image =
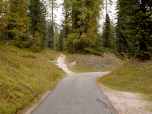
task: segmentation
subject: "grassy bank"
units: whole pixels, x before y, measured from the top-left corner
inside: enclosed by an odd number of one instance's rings
[[[5,114],[14,114],[18,113],[18,114],[22,113],[25,108],[32,106],[32,104],[38,101],[44,93],[51,89],[53,89],[59,80],[65,77],[67,74],[65,73],[55,65],[47,60],[55,60],[58,55],[58,53],[49,49],[46,49],[39,53],[32,53],[26,49],[20,49],[16,47],[12,46],[4,45],[0,45],[0,113]]]
[[[113,89],[124,91],[134,92],[141,93],[146,99],[147,100],[152,101],[152,60],[142,61],[135,59],[137,60],[132,60],[125,62],[122,66],[117,69],[113,71],[109,74],[97,79],[97,82],[100,83],[102,82],[105,85]]]
[[[110,71],[115,69],[121,65],[122,65],[123,61],[117,58],[114,54],[110,53],[105,53],[103,57],[94,55],[87,55],[73,54],[75,55],[71,54],[66,54],[66,62],[68,66],[68,68],[74,72],[78,73],[89,72],[97,72],[106,71]],[[73,62],[76,61],[76,65],[72,66],[69,64]]]

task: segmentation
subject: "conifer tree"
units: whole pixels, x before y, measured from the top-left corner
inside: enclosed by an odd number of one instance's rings
[[[110,20],[109,16],[107,12],[108,12],[108,0],[105,0],[106,12],[106,17],[104,25],[104,31],[103,29],[104,33],[103,32],[104,40],[104,46],[106,47],[110,47],[110,37],[111,27]],[[112,2],[113,1],[109,0],[110,4],[112,4]]]
[[[152,14],[151,9],[151,0],[145,1],[147,0],[126,1],[128,0],[119,0],[119,4],[120,8],[119,13],[120,17],[122,15],[125,17],[127,17],[127,20],[125,21],[123,20],[121,21],[126,24],[125,29],[122,30],[122,26],[120,29],[122,34],[126,40],[126,41],[123,42],[126,43],[127,47],[126,47],[128,55],[135,56],[142,59],[150,59],[151,55],[152,42],[151,33],[151,26],[152,20],[150,16]],[[117,20],[120,21],[120,20],[121,19]]]
[[[116,40],[117,50],[119,53],[127,53],[129,56],[128,49],[128,45],[127,41],[128,43],[128,38],[126,34],[125,35],[125,31],[129,28],[127,26],[128,20],[129,20],[127,16],[124,12],[125,12],[124,10],[126,6],[122,5],[126,3],[125,2],[118,0],[117,3],[117,11],[118,9],[117,16],[116,31],[116,38],[117,36]]]
[[[68,0],[68,7],[66,11],[70,11],[67,13],[70,15],[67,20],[71,23],[68,24],[71,25],[71,34],[69,34],[67,40],[69,45],[71,45],[70,47],[70,49],[72,45],[72,53],[75,53],[75,45],[76,47],[76,48],[84,50],[83,49],[91,46],[96,43],[95,42],[97,38],[97,33],[99,26],[99,22],[101,6],[102,2],[97,0],[92,1],[88,0],[72,0]]]
[[[57,8],[57,5],[56,0],[49,0],[50,2],[50,6],[52,13],[51,11],[52,15],[51,13],[52,17],[51,15],[52,18],[51,23],[51,37],[50,41],[52,39],[53,43],[52,49],[54,49],[54,8]],[[52,42],[50,42],[50,43],[51,43]]]
[[[112,31],[112,27],[109,15],[107,14],[104,26],[103,31],[103,37],[104,47],[112,47],[113,43],[113,38],[114,36]]]
[[[3,3],[3,16],[1,18],[2,27],[1,30],[2,34],[5,39],[6,40],[10,39],[8,37],[8,28],[9,18],[10,10],[9,6],[9,2],[5,0]]]
[[[71,31],[69,35],[68,33],[68,38],[66,39],[68,44],[68,48],[72,51],[73,55],[75,52],[75,46],[80,40],[80,33],[79,28],[81,28],[77,26],[81,26],[77,23],[79,19],[79,15],[78,15],[79,13],[78,8],[79,10],[81,1],[79,0],[67,0],[68,4],[68,9],[67,7],[68,14],[71,16],[68,16],[66,20],[67,20],[70,22],[67,24],[71,25]]]
[[[152,33],[152,18],[151,20],[150,15],[152,14],[152,10],[151,12],[147,7],[149,7],[148,4],[150,4],[150,0],[141,0],[141,2],[138,11],[137,9],[138,13],[137,12],[135,16],[136,16],[135,18],[133,17],[131,18],[131,22],[133,19],[137,19],[137,23],[136,21],[135,24],[138,24],[137,27],[138,32],[137,33],[136,37],[138,37],[138,39],[137,39],[139,43],[139,50],[137,54],[137,58],[138,57],[142,59],[150,59],[150,58],[152,55],[152,37],[150,36]]]
[[[70,11],[68,10],[69,6],[70,8],[68,0],[64,0],[63,5],[62,3],[63,8],[63,10],[62,8],[64,18],[62,22],[63,32],[63,37],[65,40],[66,42],[68,37],[68,36],[70,33],[70,23],[69,25],[70,21],[69,23]],[[68,44],[66,44],[66,48],[68,48]]]
[[[54,49],[58,50],[59,44],[58,42],[60,34],[57,26],[53,27],[55,28],[54,32],[55,30],[54,35]],[[51,28],[52,30],[52,27]],[[50,35],[51,35],[51,34],[50,33]]]
[[[3,0],[0,0],[0,14],[1,16],[2,12]]]
[[[91,1],[89,0],[85,0],[84,3],[85,4],[83,9],[81,9],[83,13],[84,11],[84,16],[82,13],[81,18],[83,20],[83,24],[84,30],[82,35],[82,39],[84,43],[86,48],[89,47],[90,47],[95,44],[96,40],[98,36],[97,34],[99,26],[99,22],[100,16],[101,6],[103,3],[102,1],[96,0]]]
[[[23,47],[27,45],[29,37],[29,27],[30,19],[29,19],[27,10],[28,6],[28,1],[26,0],[9,0],[10,6],[9,24],[9,28],[8,26],[9,32],[9,37],[14,40],[16,45],[20,47]]]
[[[63,31],[61,29],[59,37],[57,44],[58,42],[58,49],[59,51],[63,51],[64,47],[64,42],[63,35]]]
[[[30,12],[29,15],[31,20],[31,24],[30,29],[32,35],[34,35],[36,31],[39,33],[41,40],[43,48],[45,44],[46,43],[44,43],[46,39],[46,30],[47,32],[46,27],[46,19],[45,21],[46,15],[46,9],[42,1],[38,0],[30,0],[29,3],[29,8]]]
[[[33,53],[34,52],[35,54],[35,52],[39,52],[41,48],[41,39],[39,33],[36,31],[33,38],[32,43],[31,49]]]
[[[3,0],[0,0],[0,15],[2,15],[2,10],[3,4]],[[0,17],[0,31],[2,28],[2,19]],[[0,37],[2,33],[2,32],[1,30],[0,33]]]
[[[48,47],[51,48],[53,47],[52,40],[51,41],[52,35],[52,27],[50,26],[53,26],[49,24],[52,22],[49,21],[47,25],[48,25],[47,28],[47,35]]]

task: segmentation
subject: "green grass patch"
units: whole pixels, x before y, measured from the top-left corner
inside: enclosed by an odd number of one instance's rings
[[[59,53],[50,49],[46,49],[39,53],[33,53],[31,52],[27,49],[22,49],[9,45],[11,46],[5,45],[1,45],[0,48],[0,113],[5,114],[14,114],[18,113],[19,114],[23,113],[24,109],[27,107],[32,106],[32,104],[38,101],[44,93],[45,94],[48,90],[52,90],[54,88],[58,81],[65,77],[67,75],[63,70],[59,68],[51,62],[47,62],[47,60],[55,60]]]
[[[98,78],[97,82],[100,83],[102,82],[105,85],[113,89],[124,91],[134,92],[141,93],[146,99],[147,100],[152,101],[152,60],[143,61],[137,60],[132,60],[125,62],[122,66],[108,74],[100,78]]]

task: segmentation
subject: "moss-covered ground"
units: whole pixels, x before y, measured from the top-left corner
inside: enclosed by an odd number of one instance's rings
[[[21,113],[30,107],[41,98],[41,96],[47,92],[48,90],[52,90],[54,88],[58,81],[65,77],[67,75],[63,70],[59,68],[51,62],[48,62],[48,60],[55,60],[59,53],[50,49],[46,49],[42,51],[39,53],[33,53],[31,52],[27,49],[21,49],[11,45],[7,45],[1,44],[0,47],[0,114],[14,114],[18,113],[19,114]]]

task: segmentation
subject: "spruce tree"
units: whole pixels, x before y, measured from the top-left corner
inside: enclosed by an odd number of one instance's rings
[[[123,42],[126,43],[127,47],[126,47],[128,55],[135,56],[142,59],[150,59],[151,56],[152,46],[151,28],[152,24],[151,13],[152,15],[151,8],[151,0],[141,0],[131,1],[123,0],[119,0],[119,4],[120,8],[119,12],[119,16],[127,17],[125,21],[123,20],[121,20],[124,24],[123,27],[125,24],[125,29],[121,27],[120,28],[122,34],[125,38],[127,40]],[[120,21],[120,19],[119,18],[118,21],[119,23]]]
[[[125,5],[126,1],[122,1],[118,0],[117,3],[117,11],[118,9],[117,16],[117,21],[115,31],[116,29],[116,41],[117,51],[120,53],[127,53],[127,55],[130,55],[130,52],[128,50],[128,44],[129,40],[126,32],[128,29],[128,24],[127,24],[129,20],[127,14],[126,16],[125,12],[124,8],[125,10],[127,6],[126,3]],[[130,44],[131,46],[131,41]],[[134,52],[133,49],[132,51]]]
[[[133,17],[132,16],[131,21],[133,21],[133,19],[138,19],[137,23],[134,24],[137,24],[137,29],[138,31],[136,37],[138,37],[137,39],[139,43],[139,50],[137,54],[137,58],[138,57],[142,59],[150,59],[150,58],[152,55],[152,36],[151,38],[152,30],[151,32],[152,26],[152,19],[150,17],[152,13],[147,7],[149,7],[148,5],[150,1],[151,0],[146,1],[148,0],[141,0],[141,2],[139,6],[138,13],[136,12],[135,18]]]
[[[112,29],[112,26],[109,15],[107,13],[106,19],[104,24],[103,33],[103,39],[104,47],[111,47],[109,48],[113,47],[113,43],[114,37]]]
[[[34,35],[36,31],[39,33],[41,39],[42,45],[44,48],[46,37],[46,30],[47,32],[46,27],[46,19],[45,21],[46,15],[46,9],[42,1],[38,0],[30,0],[29,3],[29,8],[30,12],[29,14],[31,21],[30,32],[31,30],[31,35]]]

